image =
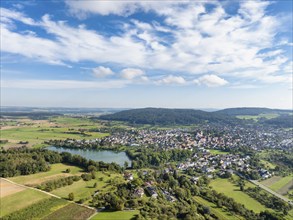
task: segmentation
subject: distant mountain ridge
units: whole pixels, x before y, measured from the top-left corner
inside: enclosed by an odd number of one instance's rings
[[[229,108],[217,111],[214,111],[217,113],[234,116],[241,115],[251,115],[268,114],[285,114],[292,113],[293,111],[293,110],[272,109],[268,108],[256,108],[243,107],[239,108]]]
[[[140,109],[135,109],[127,110],[119,112],[113,114],[105,115],[100,116],[99,118],[105,120],[111,120],[124,121],[129,122],[133,124],[151,124],[155,125],[158,124],[167,125],[178,124],[180,125],[195,124],[207,122],[221,122],[225,121],[227,123],[231,123],[239,120],[226,115],[220,114],[213,112],[208,112],[200,110],[188,109],[177,109],[155,108],[144,108]]]
[[[237,124],[244,123],[245,120],[242,120],[235,117],[238,115],[255,115],[271,113],[275,113],[281,115],[276,119],[272,120],[266,120],[264,119],[261,123],[269,122],[269,124],[281,126],[285,121],[284,115],[289,122],[293,115],[289,115],[293,110],[283,110],[263,108],[233,108],[221,110],[213,112],[208,112],[200,110],[188,109],[178,109],[156,108],[143,108],[141,109],[134,109],[126,110],[110,114],[100,116],[99,119],[106,120],[122,121],[131,123],[132,124],[140,124],[163,125],[185,125],[207,123],[217,123],[221,122],[229,124]],[[286,127],[291,126],[291,123],[286,123]],[[282,121],[281,125],[278,120],[280,118]]]

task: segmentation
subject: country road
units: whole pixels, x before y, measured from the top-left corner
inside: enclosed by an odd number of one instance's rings
[[[289,199],[281,195],[267,187],[255,180],[249,180],[249,181],[265,190],[270,193],[286,202],[287,202],[293,205],[293,202]]]

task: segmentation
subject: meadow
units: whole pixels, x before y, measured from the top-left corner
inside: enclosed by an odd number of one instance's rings
[[[50,170],[46,172],[42,172],[34,174],[23,176],[19,176],[8,178],[10,180],[17,183],[31,186],[39,184],[46,181],[55,179],[71,175],[80,175],[83,171],[82,169],[76,166],[67,165],[65,164],[60,163],[56,164],[52,164]],[[70,169],[70,173],[65,173],[65,169]]]
[[[48,198],[50,198],[50,196],[44,193],[31,189],[25,189],[25,190],[18,192],[15,193],[1,198],[0,208],[1,212],[0,213],[0,217],[2,217],[6,215],[19,210],[25,208],[42,200]]]
[[[138,210],[135,210],[131,211],[123,211],[107,212],[105,211],[97,213],[97,214],[90,219],[91,220],[118,220],[116,219],[123,220],[131,220],[135,215],[139,214],[139,212]]]
[[[268,187],[274,191],[282,195],[287,195],[287,194],[290,190],[290,189],[293,185],[293,176],[291,173],[291,175],[283,177],[279,176],[275,176],[261,182],[264,185]]]
[[[227,211],[224,210],[224,208],[220,208],[215,205],[215,204],[208,201],[198,196],[195,196],[193,197],[198,203],[210,208],[211,213],[212,213],[218,217],[219,219],[220,220],[243,220],[243,218],[237,215],[233,214],[233,215]]]
[[[267,114],[251,115],[240,115],[236,116],[237,118],[247,120],[252,120],[257,121],[261,118],[263,118],[270,119],[275,118],[279,116],[279,114],[275,114],[271,113],[273,114],[265,113]]]
[[[251,197],[245,193],[241,191],[237,185],[232,183],[227,179],[223,179],[217,178],[219,179],[212,180],[210,184],[211,187],[215,190],[220,193],[222,193],[229,197],[234,199],[237,202],[244,205],[248,210],[253,210],[254,212],[259,213],[262,211],[267,210],[267,208]],[[245,182],[245,188],[250,187],[255,187],[254,185],[248,182]]]
[[[120,182],[124,181],[123,177],[121,175],[117,174],[113,174],[100,172],[96,172],[96,179],[93,179],[88,181],[80,180],[72,184],[52,191],[51,193],[53,194],[61,197],[67,199],[69,193],[73,193],[74,195],[74,201],[78,201],[82,199],[86,201],[98,190],[101,192],[105,191],[106,192],[110,191],[111,189],[111,185],[110,187],[109,181],[113,181]],[[94,187],[94,185],[96,182],[98,186]]]
[[[64,139],[68,138],[79,139],[89,139],[100,138],[110,135],[107,133],[93,132],[75,133],[72,132],[78,132],[78,129],[86,129],[97,128],[101,126],[99,123],[94,122],[87,118],[75,118],[63,116],[58,117],[53,117],[48,120],[42,120],[20,119],[14,119],[19,122],[15,124],[8,123],[1,127],[1,140],[8,140],[8,143],[0,145],[5,148],[24,145],[19,143],[28,141],[27,146],[34,147],[40,147],[45,146],[43,142],[52,139]]]

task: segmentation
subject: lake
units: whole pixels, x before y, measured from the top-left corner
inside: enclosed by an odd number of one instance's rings
[[[76,148],[66,148],[51,146],[50,146],[46,148],[46,149],[58,152],[68,152],[74,155],[79,155],[87,159],[90,159],[96,161],[102,161],[106,163],[109,163],[114,162],[120,165],[120,166],[124,166],[124,162],[128,162],[129,166],[131,165],[131,161],[128,157],[125,152],[118,152],[107,150],[84,149]]]

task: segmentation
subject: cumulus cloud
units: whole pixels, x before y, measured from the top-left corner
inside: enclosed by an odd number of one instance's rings
[[[228,80],[227,82],[226,80],[219,77],[215,75],[205,75],[193,81],[197,84],[201,85],[201,84],[205,85],[209,87],[214,87],[223,86],[227,84],[228,84]]]
[[[92,70],[93,75],[98,78],[101,78],[113,75],[114,73],[110,68],[102,66],[98,66],[100,67],[97,67],[93,69]]]
[[[101,32],[87,28],[83,25],[75,26],[63,21],[55,21],[49,15],[45,15],[38,21],[32,19],[19,12],[7,9],[1,9],[5,12],[1,14],[1,51],[21,55],[36,60],[52,64],[65,65],[85,61],[116,64],[124,68],[131,66],[134,69],[126,69],[121,72],[121,77],[130,80],[149,80],[142,71],[155,70],[179,72],[194,75],[211,74],[199,78],[199,83],[211,86],[226,83],[227,81],[220,81],[218,75],[230,78],[256,80],[264,83],[271,82],[285,82],[287,78],[282,76],[282,71],[290,72],[289,59],[285,47],[290,47],[284,44],[281,50],[279,46],[280,39],[276,38],[280,22],[277,16],[267,15],[266,8],[272,2],[266,1],[241,1],[238,11],[234,14],[228,14],[223,3],[216,1],[208,2],[214,6],[208,11],[205,1],[196,2],[164,1],[165,3],[152,1],[65,1],[73,15],[88,16],[93,14],[106,15],[113,14],[123,16],[127,16],[139,11],[147,12],[152,11],[162,18],[150,22],[135,20],[124,21],[121,25],[112,27],[117,29],[106,36]],[[20,32],[14,28],[20,21],[27,26],[34,26],[34,30],[38,28],[49,33],[50,37],[34,35],[27,32]],[[173,80],[182,83],[185,78],[173,79],[180,76],[169,76],[165,78],[166,83]],[[97,76],[103,75],[103,70],[98,70]],[[217,83],[207,83],[213,80]]]
[[[123,69],[121,72],[121,77],[125,79],[131,80],[137,78],[137,77],[141,77],[145,74],[141,69],[129,68],[125,68],[127,69]]]
[[[169,75],[157,81],[158,84],[168,84],[166,85],[173,84],[180,84],[182,85],[186,83],[185,79],[183,78],[184,77],[178,76]]]

